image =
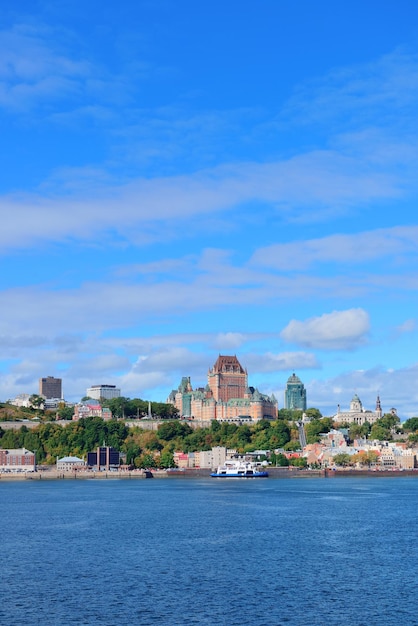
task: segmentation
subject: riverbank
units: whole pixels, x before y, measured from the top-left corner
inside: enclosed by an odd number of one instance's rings
[[[47,480],[101,480],[159,478],[196,478],[209,477],[211,470],[206,468],[198,468],[196,469],[158,470],[104,471],[74,471],[64,472],[50,469],[34,472],[0,473],[0,483],[8,481]],[[357,477],[369,477],[376,478],[389,477],[393,478],[409,476],[418,477],[418,470],[388,469],[384,470],[362,469],[342,469],[335,470],[325,469],[311,470],[292,467],[269,467],[268,472],[270,478],[298,479],[307,478],[334,478]]]
[[[166,477],[166,471],[155,471],[151,472],[146,470],[118,471],[117,472],[109,471],[102,471],[98,472],[92,471],[72,471],[64,472],[53,469],[43,470],[44,471],[9,473],[0,473],[0,483],[5,481],[48,480],[80,480],[127,479],[139,479],[160,477],[162,476]]]

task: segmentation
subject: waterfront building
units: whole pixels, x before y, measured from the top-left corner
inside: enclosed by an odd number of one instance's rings
[[[208,383],[205,388],[198,388],[194,390],[189,377],[183,377],[177,390],[173,390],[166,402],[175,405],[181,416],[188,419],[207,421],[215,420],[222,421],[230,421],[238,423],[255,422],[264,419],[277,419],[278,403],[274,395],[268,396],[259,392],[256,388],[248,386],[248,379],[247,372],[241,365],[236,356],[226,356],[220,355],[212,368],[208,372]]]
[[[118,468],[120,464],[120,454],[117,450],[112,447],[106,446],[100,446],[94,451],[88,453],[87,460],[87,465],[99,471],[104,471]]]
[[[67,472],[85,468],[85,462],[83,459],[73,456],[67,456],[57,460],[56,466],[58,471]]]
[[[185,453],[181,451],[177,451],[173,453],[173,457],[175,466],[182,469],[185,469],[190,467],[189,462],[189,453]]]
[[[121,395],[121,390],[114,385],[104,384],[99,385],[94,385],[87,389],[86,395],[90,398],[98,400],[104,399],[108,399],[119,398]]]
[[[307,407],[307,403],[306,390],[300,378],[294,373],[287,379],[286,388],[284,394],[284,407],[285,409],[306,411]]]
[[[360,399],[355,393],[351,401],[349,410],[341,411],[340,405],[338,405],[336,414],[331,417],[336,422],[340,424],[344,423],[362,425],[366,422],[372,424],[382,417],[382,412],[380,399],[377,395],[375,410],[373,411],[369,410],[365,410]]]
[[[62,398],[62,378],[56,378],[52,376],[47,377],[39,379],[39,395],[47,399],[58,399]]]
[[[36,468],[36,452],[29,451],[25,448],[20,448],[18,449],[0,449],[0,472],[11,472],[34,471]]]
[[[217,446],[208,451],[196,451],[187,453],[181,452],[183,451],[174,452],[173,456],[176,467],[186,469],[196,468],[201,469],[209,469],[214,468],[225,463],[227,457],[231,458],[236,452],[236,450],[228,450],[224,447]]]

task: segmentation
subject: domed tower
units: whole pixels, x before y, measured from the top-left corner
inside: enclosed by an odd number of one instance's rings
[[[284,397],[284,408],[294,410],[299,410],[306,411],[307,407],[307,403],[306,390],[300,378],[294,373],[289,377],[287,382]]]
[[[359,413],[363,412],[363,408],[362,403],[357,394],[354,394],[354,395],[350,403],[350,411],[353,412]]]

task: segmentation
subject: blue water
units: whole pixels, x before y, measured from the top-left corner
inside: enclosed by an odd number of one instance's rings
[[[218,481],[214,479],[180,478],[137,480],[38,481],[0,484],[1,511],[0,624],[56,626],[89,625],[113,626],[150,625],[271,626],[381,626],[418,624],[418,551],[417,544],[418,478],[283,479]]]

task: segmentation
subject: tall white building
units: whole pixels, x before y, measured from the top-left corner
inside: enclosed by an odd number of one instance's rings
[[[363,425],[366,422],[373,424],[382,417],[382,412],[380,399],[377,395],[375,411],[367,410],[364,409],[361,401],[357,394],[354,395],[350,403],[350,409],[346,411],[341,411],[340,406],[338,404],[337,413],[331,417],[335,422],[342,423]]]
[[[101,384],[103,385],[94,385],[87,389],[86,395],[91,398],[98,400],[102,399],[110,399],[117,398],[121,396],[121,390],[114,385]]]

